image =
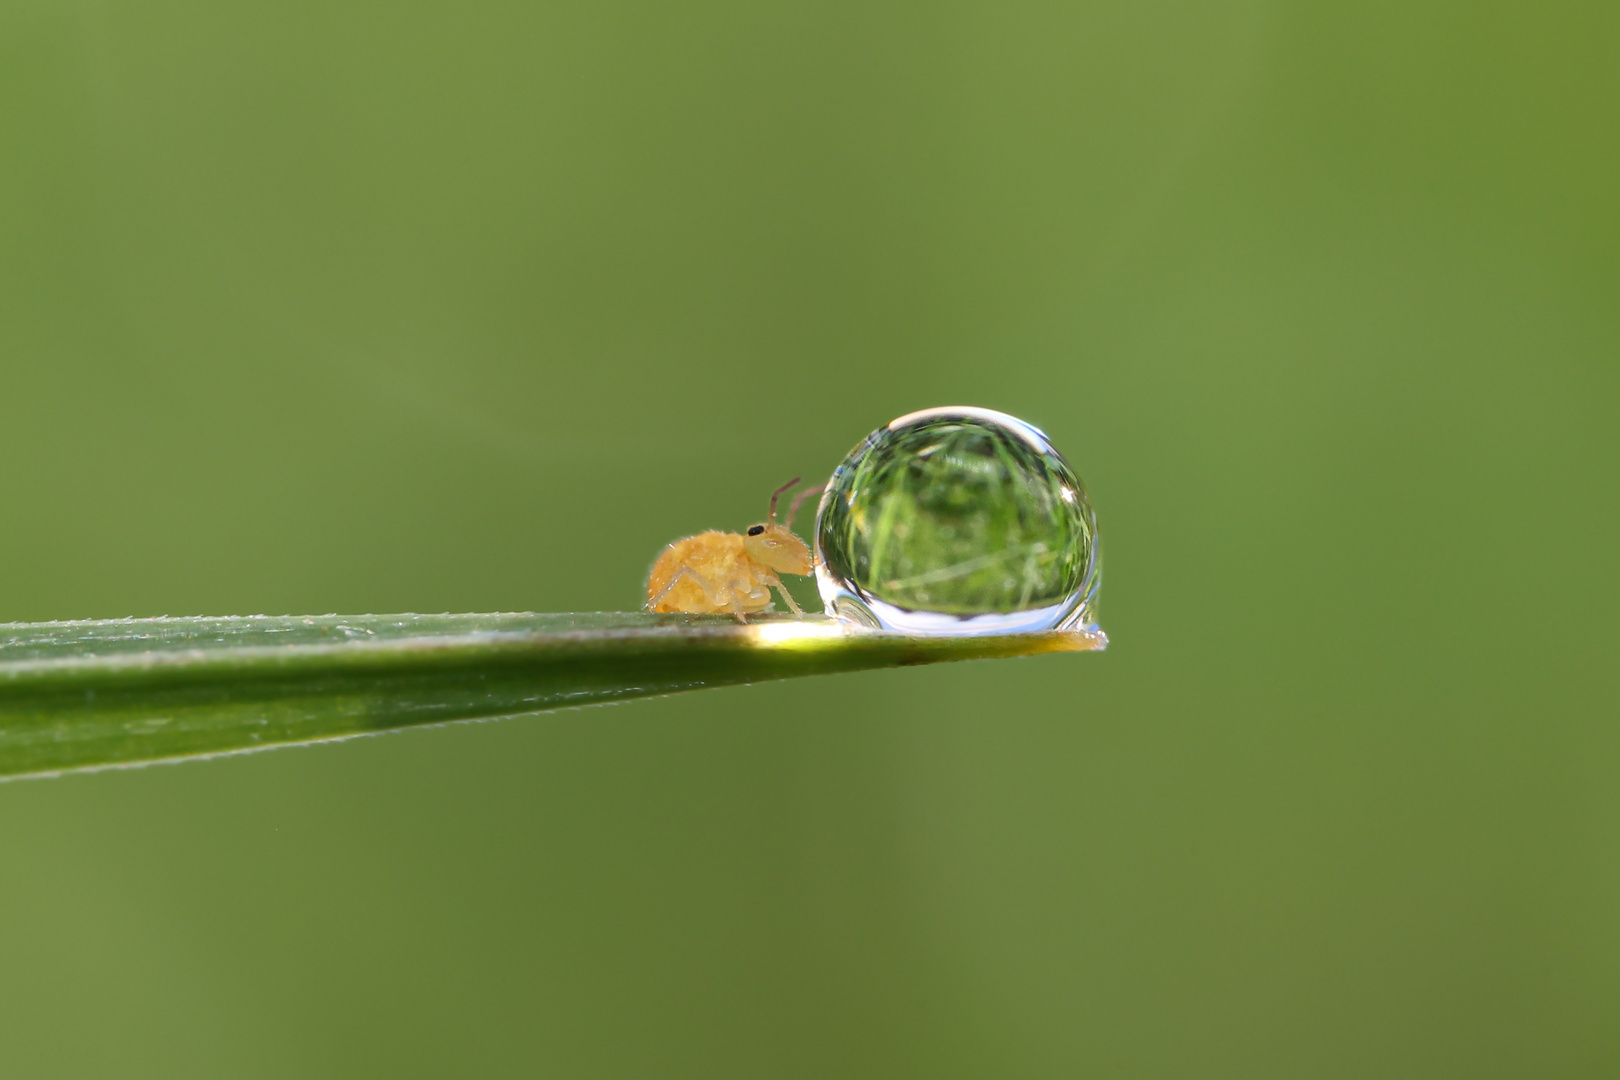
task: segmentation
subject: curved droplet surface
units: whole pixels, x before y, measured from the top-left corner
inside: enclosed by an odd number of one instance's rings
[[[1100,568],[1096,519],[1079,477],[1039,429],[1007,414],[972,407],[948,407],[904,415],[867,437],[834,472],[821,501],[815,528],[817,581],[827,614],[872,628],[928,635],[997,634],[1092,626]]]

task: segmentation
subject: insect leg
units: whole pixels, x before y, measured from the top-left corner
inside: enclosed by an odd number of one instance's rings
[[[804,612],[799,607],[791,596],[778,576],[773,573],[763,577],[767,585],[777,590],[781,597],[796,616],[800,618],[804,618]]]
[[[675,586],[683,578],[690,578],[700,587],[709,603],[714,606],[718,606],[713,588],[703,576],[689,566],[683,565],[658,594],[647,602],[647,610],[652,610]]]

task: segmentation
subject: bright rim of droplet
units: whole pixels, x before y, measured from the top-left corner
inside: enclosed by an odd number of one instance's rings
[[[976,407],[948,407],[907,414],[868,436],[835,471],[822,498],[815,527],[817,582],[827,613],[854,625],[926,635],[998,634],[1092,627],[1100,569],[1096,519],[1079,477],[1039,429],[1010,415]]]

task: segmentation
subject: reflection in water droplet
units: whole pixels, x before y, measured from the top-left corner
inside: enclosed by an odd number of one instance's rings
[[[817,581],[828,614],[862,626],[927,635],[975,635],[1092,627],[1100,570],[1096,520],[1078,476],[1038,429],[1013,417],[981,408],[949,407],[905,415],[869,436],[838,466],[822,498],[815,528]]]

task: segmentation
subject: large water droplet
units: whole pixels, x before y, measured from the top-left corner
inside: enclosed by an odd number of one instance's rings
[[[821,503],[815,528],[817,581],[828,614],[868,627],[930,635],[996,634],[1092,626],[1100,569],[1096,519],[1079,478],[1042,432],[1017,418],[984,409],[950,406],[902,416],[863,440],[834,472]]]

